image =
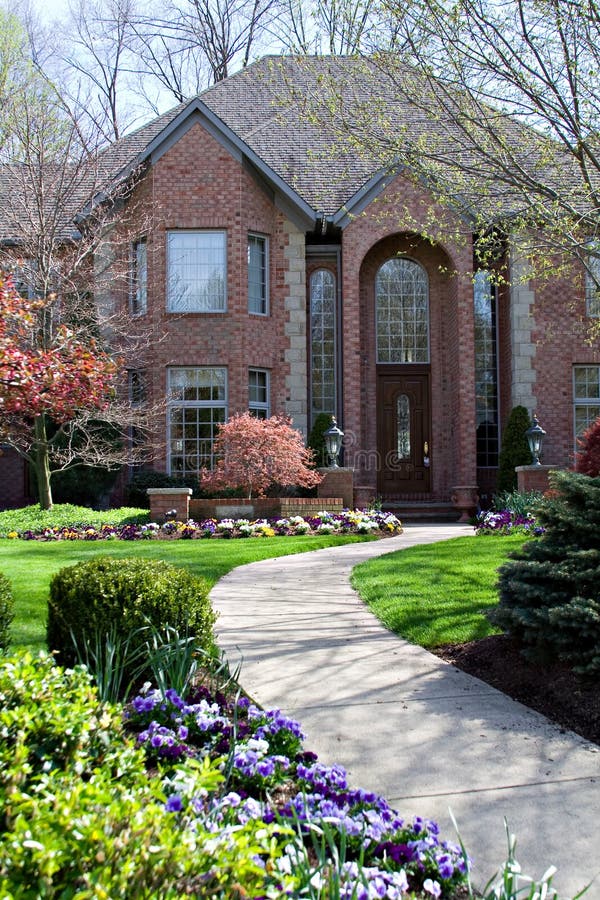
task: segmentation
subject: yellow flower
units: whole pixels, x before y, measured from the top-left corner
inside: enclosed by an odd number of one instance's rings
[[[12,531],[8,533],[7,537],[11,539],[14,539],[18,537],[18,533],[16,531]]]

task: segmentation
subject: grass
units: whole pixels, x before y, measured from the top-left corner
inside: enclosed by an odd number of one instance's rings
[[[189,569],[196,575],[204,577],[212,586],[217,580],[237,566],[255,561],[376,538],[356,535],[346,536],[308,535],[265,538],[194,540],[156,540],[131,542],[97,541],[49,542],[0,539],[0,570],[11,580],[15,602],[15,619],[11,627],[13,647],[27,647],[35,651],[45,647],[45,629],[47,601],[51,576],[61,568],[102,554],[120,558],[131,557],[161,560]]]
[[[43,510],[38,506],[30,506],[19,509],[0,511],[0,536],[6,536],[10,531],[39,530],[44,528],[83,525],[87,525],[99,528],[104,524],[110,524],[120,526],[135,522],[142,524],[149,521],[149,509],[123,507],[117,510],[99,511],[71,504],[56,504],[52,510]]]
[[[513,550],[520,548],[526,539],[523,535],[497,536],[487,535],[483,537],[465,537],[390,553],[357,566],[353,571],[352,584],[372,611],[387,628],[411,642],[430,649],[446,644],[455,644],[479,639],[498,632],[484,614],[496,605],[498,598],[496,589],[497,569]]]

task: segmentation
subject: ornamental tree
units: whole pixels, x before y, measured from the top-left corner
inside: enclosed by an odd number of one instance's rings
[[[267,419],[260,419],[247,412],[232,416],[229,421],[219,426],[214,448],[218,461],[213,471],[203,469],[200,474],[201,488],[213,491],[228,488],[242,488],[249,499],[254,495],[262,497],[271,485],[314,487],[322,480],[320,475],[310,467],[313,462],[312,450],[305,447],[301,433],[293,428],[289,419],[281,416],[273,416]]]
[[[37,479],[40,503],[46,509],[53,505],[50,485],[52,436],[60,433],[60,427],[70,425],[79,415],[99,417],[106,411],[115,392],[116,364],[109,354],[98,347],[93,339],[84,342],[63,323],[54,328],[50,324],[56,296],[30,301],[18,295],[11,277],[0,274],[0,435],[23,454],[33,467]]]
[[[584,433],[579,443],[579,448],[576,458],[575,470],[580,473],[593,477],[600,477],[600,418],[597,418]]]

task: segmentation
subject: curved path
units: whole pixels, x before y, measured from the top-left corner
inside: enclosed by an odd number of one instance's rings
[[[210,596],[219,615],[216,633],[232,664],[242,660],[242,682],[246,691],[265,707],[279,707],[300,721],[307,735],[306,747],[318,753],[322,762],[344,764],[354,785],[381,792],[405,817],[415,814],[438,820],[446,837],[455,839],[448,811],[453,811],[465,844],[475,861],[474,882],[481,887],[505,857],[504,816],[518,837],[517,856],[524,872],[539,878],[551,863],[559,868],[554,884],[562,898],[571,896],[600,872],[600,748],[558,727],[475,678],[387,631],[362,603],[349,584],[351,569],[363,560],[395,550],[473,533],[471,527],[456,525],[407,526],[403,535],[376,542],[350,545],[250,564],[234,570],[214,587]],[[585,896],[586,900],[600,900],[600,877]]]

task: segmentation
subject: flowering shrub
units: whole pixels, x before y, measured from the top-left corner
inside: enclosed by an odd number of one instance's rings
[[[98,527],[88,525],[45,527],[38,529],[12,530],[0,536],[12,539],[54,541],[65,540],[70,541],[125,540],[235,538],[256,538],[291,535],[314,534],[372,534],[391,535],[401,533],[402,527],[397,517],[389,513],[370,510],[346,510],[335,514],[323,511],[312,517],[293,516],[288,518],[251,520],[245,519],[208,519],[198,522],[190,519],[186,522],[169,521],[162,525],[156,523],[115,525],[105,524]]]

